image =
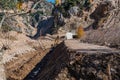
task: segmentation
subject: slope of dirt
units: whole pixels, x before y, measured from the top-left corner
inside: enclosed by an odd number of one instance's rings
[[[46,54],[48,51],[49,50],[43,51],[39,48],[40,49],[36,49],[39,51],[28,52],[30,53],[22,55],[17,55],[15,56],[19,58],[15,60],[12,60],[12,61],[5,64],[5,66],[7,73],[6,71],[7,79],[8,80],[22,80],[35,66]]]
[[[29,75],[28,76],[26,79],[23,80],[95,80],[118,80],[120,79],[119,70],[120,65],[120,61],[119,56],[120,58],[120,53],[118,50],[114,50],[103,46],[100,46],[88,44],[79,43],[81,42],[74,40],[69,40],[67,41],[66,41],[57,46],[57,47],[48,54],[50,54],[49,56],[45,55],[47,56],[47,60],[45,64],[43,64],[43,67],[39,69],[42,69],[36,74],[38,75],[32,78],[31,79]],[[44,57],[43,60],[46,60]],[[72,47],[75,46],[76,48]],[[85,47],[88,46],[90,47]],[[75,44],[76,43],[78,44]]]
[[[50,49],[52,44],[53,45],[54,43],[54,39],[46,39],[44,36],[42,39],[34,40],[26,36],[22,33],[18,33],[14,31],[12,31],[5,34],[2,34],[1,32],[0,37],[1,35],[0,40],[0,48],[1,50],[4,46],[6,49],[4,50],[3,54],[4,52],[3,57],[0,52],[0,59],[3,61],[1,63],[1,60],[0,61],[0,62],[3,66],[4,63],[6,69],[5,72],[6,70],[6,75],[8,80],[21,80],[26,77],[26,76],[35,66],[48,52]],[[6,37],[9,37],[9,39],[6,39]],[[3,69],[1,65],[1,70]],[[7,46],[9,48],[6,48]],[[1,59],[1,55],[2,57]]]
[[[53,79],[59,72],[66,64],[67,61],[68,63],[68,58],[69,60],[68,56],[69,55],[64,53],[66,53],[65,46],[63,46],[63,43],[59,44],[55,49],[53,48],[54,49],[50,51],[42,60],[43,61],[40,61],[37,65],[32,71],[24,80],[46,80]],[[32,76],[36,73],[37,72],[36,76]]]
[[[120,34],[119,36],[120,32],[120,27],[119,26],[117,27],[111,27],[107,29],[102,29],[94,30],[86,31],[86,38],[85,36],[82,40],[81,38],[81,41],[90,43],[99,45],[103,45],[108,46],[114,48],[120,49]]]

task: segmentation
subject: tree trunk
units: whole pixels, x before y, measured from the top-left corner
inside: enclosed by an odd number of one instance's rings
[[[0,30],[5,19],[5,17],[4,15],[0,23]]]

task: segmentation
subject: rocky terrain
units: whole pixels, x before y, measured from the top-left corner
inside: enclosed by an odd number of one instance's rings
[[[0,3],[0,73],[0,80],[120,80],[120,68],[119,70],[120,64],[120,35],[119,37],[120,29],[120,1],[118,0],[68,0],[53,4],[48,2],[44,0],[37,0],[33,1],[29,0],[25,0],[24,2],[17,2],[17,9],[15,6],[16,3],[10,4],[12,2],[1,0]],[[66,40],[66,33],[68,32],[72,33],[74,38],[70,40]],[[81,27],[79,32],[76,31]],[[78,32],[81,36],[79,37]],[[6,3],[3,7],[2,5]]]
[[[36,73],[34,71],[39,70],[38,68],[40,68],[40,71],[38,73],[36,76],[32,77],[32,75],[28,75],[25,79],[26,80],[46,80],[89,80],[118,80],[120,79],[119,70],[120,72],[119,68],[120,62],[119,64],[120,59],[119,58],[120,54],[119,50],[115,50],[107,47],[101,46],[82,43],[81,43],[77,40],[68,40],[64,42],[63,42],[59,45],[47,55],[46,56],[43,60],[44,63],[40,62],[36,67],[37,68],[33,70],[32,74]],[[44,65],[39,65],[42,64]],[[73,45],[74,44],[76,45]]]

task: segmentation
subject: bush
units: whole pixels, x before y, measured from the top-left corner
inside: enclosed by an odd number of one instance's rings
[[[14,0],[0,0],[0,7],[6,9],[12,9],[16,7],[16,1]]]
[[[84,34],[84,30],[82,26],[80,25],[77,30],[77,37],[79,38],[83,37],[85,33]]]

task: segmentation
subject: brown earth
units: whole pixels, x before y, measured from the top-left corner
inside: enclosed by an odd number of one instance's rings
[[[19,57],[15,60],[10,61],[12,62],[7,62],[5,65],[7,77],[7,80],[80,80],[78,79],[87,80],[94,80],[92,79],[99,80],[111,80],[108,78],[113,78],[111,79],[116,80],[120,79],[119,74],[119,68],[120,64],[119,60],[120,52],[117,50],[112,49],[104,46],[101,46],[84,43],[80,43],[80,41],[76,40],[67,40],[63,42],[50,50],[48,49],[44,51],[40,48],[36,48],[36,51],[34,51],[27,53],[23,55],[15,55],[15,57]]]
[[[50,37],[49,36],[51,35],[44,37],[43,37],[37,40],[34,40],[28,37],[23,34],[21,34],[13,31],[6,34],[11,37],[13,38],[9,40],[8,40],[5,38],[4,37],[4,35],[1,34],[3,37],[1,37],[0,38],[0,49],[4,46],[1,44],[4,44],[9,47],[10,47],[10,49],[6,49],[4,52],[3,57],[3,64],[5,65],[6,73],[7,80],[23,80],[32,70],[43,58],[49,51],[51,48],[53,44],[53,46],[55,45],[60,42],[58,40],[56,44],[54,43],[56,36],[54,38]],[[15,38],[14,40],[12,39]]]
[[[112,49],[104,46],[92,45],[93,44],[80,43],[79,41],[73,40],[68,40],[58,45],[51,53],[51,57],[50,55],[46,64],[45,64],[43,69],[37,74],[37,76],[31,79],[29,78],[24,80],[118,80],[120,79],[119,74],[120,69],[119,68],[120,64],[119,60],[120,62],[119,56],[120,58],[120,52],[117,50]]]
[[[23,80],[27,75],[35,66],[46,54],[49,50],[43,51],[42,49],[38,48],[37,51],[26,53],[28,54],[21,55],[17,55],[15,56],[19,58],[15,60],[12,60],[12,61],[5,64],[7,79],[8,80]]]

